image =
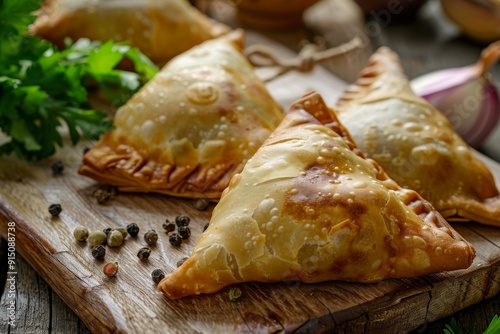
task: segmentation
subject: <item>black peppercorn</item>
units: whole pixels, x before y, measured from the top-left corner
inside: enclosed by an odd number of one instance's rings
[[[169,243],[174,246],[179,247],[182,243],[182,238],[178,233],[174,233],[170,235],[169,236]]]
[[[126,226],[127,232],[131,235],[129,236],[136,237],[138,234],[140,229],[139,228],[137,224],[133,223],[130,224]]]
[[[49,213],[54,217],[58,216],[61,213],[62,209],[61,205],[59,204],[51,204],[48,209]]]
[[[64,166],[62,162],[60,161],[55,161],[51,166],[52,171],[54,176],[62,175],[64,171]]]
[[[93,247],[91,252],[93,257],[98,260],[103,260],[105,256],[106,252],[106,250],[104,246],[102,245],[98,245],[94,247]]]
[[[88,147],[84,147],[83,152],[84,155],[90,151],[90,148]]]
[[[144,239],[148,245],[152,245],[156,244],[156,243],[158,239],[158,235],[155,230],[150,230],[144,234]]]
[[[188,239],[190,237],[191,233],[189,227],[185,226],[179,226],[178,229],[178,233],[182,238],[183,239]]]
[[[173,232],[175,230],[176,226],[176,224],[171,222],[167,219],[167,220],[162,226],[167,233],[169,232]]]
[[[165,278],[165,274],[164,274],[163,270],[159,269],[155,269],[152,273],[152,277],[153,281],[157,284],[164,278]]]
[[[203,231],[203,232],[209,227],[209,223],[208,223],[204,226]]]
[[[108,228],[103,229],[103,231],[106,235],[106,236],[110,233],[112,229],[108,227]]]
[[[188,216],[184,215],[180,215],[175,218],[175,222],[177,226],[188,226],[190,222],[190,218]]]
[[[147,247],[144,247],[138,250],[137,256],[138,256],[140,260],[147,260],[149,257],[151,253],[151,249]]]

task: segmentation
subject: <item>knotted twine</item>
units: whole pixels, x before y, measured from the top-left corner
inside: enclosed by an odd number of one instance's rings
[[[245,49],[245,55],[251,64],[256,67],[273,67],[278,70],[271,76],[262,80],[266,81],[270,81],[292,70],[303,72],[311,72],[315,65],[329,61],[339,56],[345,55],[364,46],[360,37],[355,37],[347,43],[335,47],[324,50],[320,44],[316,43],[310,43],[305,45],[300,51],[296,57],[292,58],[287,58],[279,56],[272,47],[261,44],[255,44],[250,46]]]

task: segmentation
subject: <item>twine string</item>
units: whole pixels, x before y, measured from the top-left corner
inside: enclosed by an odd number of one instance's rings
[[[292,58],[288,58],[279,56],[272,47],[260,44],[255,44],[250,46],[245,49],[245,54],[250,63],[256,67],[273,67],[278,69],[272,76],[264,80],[269,81],[292,70],[303,72],[311,72],[317,63],[318,64],[329,61],[339,56],[345,55],[358,49],[364,45],[359,37],[355,37],[347,43],[335,47],[323,50],[320,45],[313,43],[306,44],[300,51],[296,57]]]

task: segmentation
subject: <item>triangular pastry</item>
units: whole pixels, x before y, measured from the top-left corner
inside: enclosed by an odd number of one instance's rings
[[[362,71],[357,82],[347,88],[337,105],[340,120],[349,130],[357,144],[366,156],[375,160],[383,167],[387,174],[401,186],[415,190],[428,201],[448,220],[473,220],[481,223],[500,226],[500,197],[493,176],[489,170],[456,132],[446,118],[426,101],[414,94],[402,69],[397,55],[387,47],[382,47],[371,56],[368,66]]]
[[[475,255],[473,247],[451,228],[433,207],[413,190],[399,188],[373,160],[365,160],[346,131],[317,93],[312,92],[294,104],[281,124],[248,162],[241,173],[233,177],[214,210],[207,230],[203,232],[188,260],[159,283],[159,289],[172,299],[203,293],[212,293],[230,284],[249,281],[272,282],[295,279],[310,283],[331,280],[340,280],[360,282],[373,282],[388,278],[414,277],[436,272],[466,268],[470,265]]]
[[[255,152],[283,118],[283,110],[271,96],[242,53],[243,32],[238,30],[224,36],[205,42],[174,58],[150,81],[123,106],[117,111],[114,121],[115,129],[106,134],[100,142],[84,156],[84,163],[79,172],[102,182],[119,186],[122,191],[155,192],[184,197],[218,199],[232,175],[242,170],[244,164]]]
[[[104,42],[109,40],[120,41],[128,41],[157,63],[162,63],[200,43],[228,32],[230,28],[207,17],[193,6],[186,0],[46,0],[37,14],[37,19],[30,29],[31,33],[46,39],[62,47],[66,37],[70,37],[73,41],[83,37]]]

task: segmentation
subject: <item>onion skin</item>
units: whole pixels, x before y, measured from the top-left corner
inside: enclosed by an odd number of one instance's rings
[[[500,40],[485,48],[481,54],[479,61],[475,64],[459,68],[446,69],[430,73],[414,79],[409,83],[416,94],[424,98],[437,109],[441,111],[448,119],[455,129],[469,145],[476,148],[480,146],[496,126],[500,116],[500,100],[498,90],[490,80],[488,70],[500,57]]]
[[[500,9],[493,0],[489,2],[491,8],[487,8],[487,7],[470,0],[441,0],[441,5],[445,14],[457,25],[459,26],[464,34],[470,38],[478,42],[485,43],[492,42],[500,38]]]

